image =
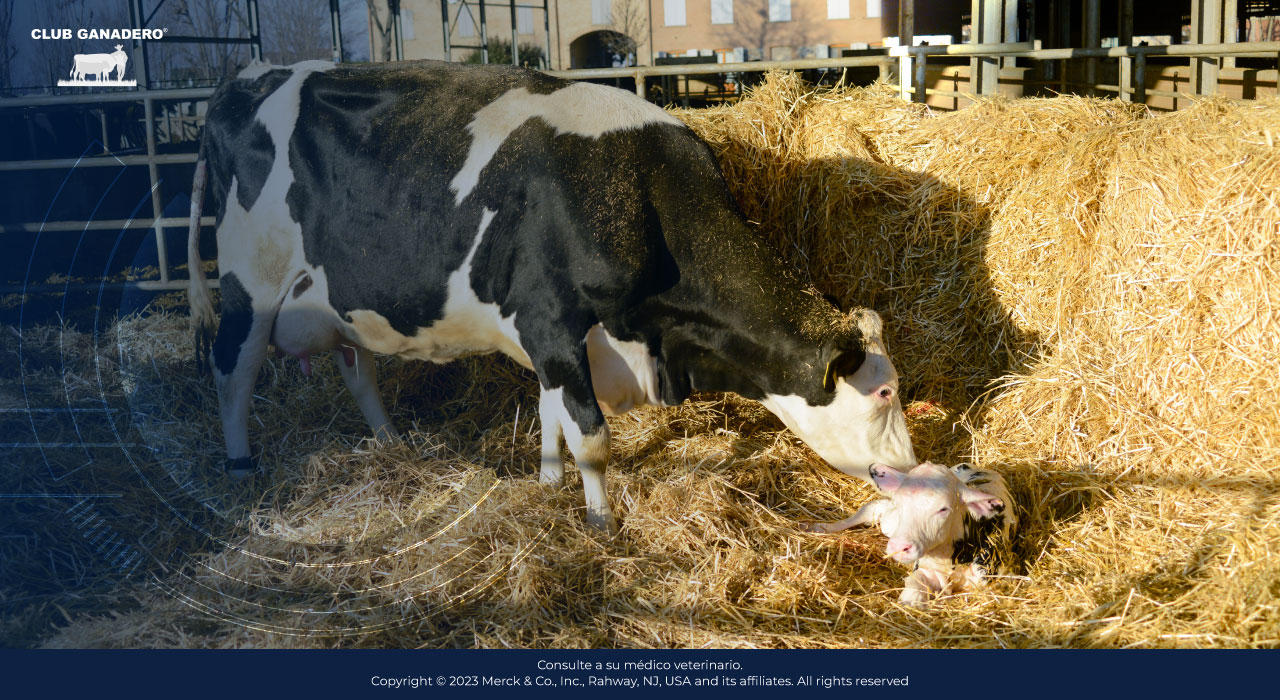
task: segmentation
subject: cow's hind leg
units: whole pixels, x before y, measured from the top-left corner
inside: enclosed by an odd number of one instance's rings
[[[221,276],[222,308],[221,320],[212,348],[212,365],[217,388],[227,454],[226,473],[235,478],[247,476],[256,470],[250,451],[248,437],[248,414],[254,383],[266,354],[275,313],[271,308],[255,308],[252,299],[233,272]]]
[[[375,439],[393,439],[398,435],[391,423],[377,388],[375,366],[372,353],[364,347],[342,345],[332,351],[346,385],[370,427]]]

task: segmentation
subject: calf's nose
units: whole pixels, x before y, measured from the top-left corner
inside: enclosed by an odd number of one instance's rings
[[[895,538],[891,538],[888,542],[886,549],[886,554],[894,558],[914,556],[915,551],[915,545],[908,540]]]

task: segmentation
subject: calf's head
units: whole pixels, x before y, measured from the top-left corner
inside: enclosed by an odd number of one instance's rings
[[[901,563],[911,564],[925,557],[950,558],[954,545],[965,536],[966,521],[979,521],[1001,516],[1005,508],[1004,499],[965,485],[950,468],[932,463],[922,463],[906,473],[882,464],[874,464],[869,469],[872,482],[889,497],[878,517],[881,530],[887,536],[886,555]]]
[[[917,464],[898,393],[898,375],[888,355],[880,316],[870,309],[859,309],[841,320],[846,329],[823,342],[816,358],[802,363],[811,369],[791,378],[788,386],[766,394],[761,402],[783,421],[785,425],[831,465],[848,474],[869,480],[868,469],[874,462],[904,468]]]

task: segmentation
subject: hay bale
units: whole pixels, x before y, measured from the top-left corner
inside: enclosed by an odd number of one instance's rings
[[[1019,503],[1021,572],[922,612],[895,605],[899,576],[871,530],[822,537],[797,531],[795,522],[840,518],[871,497],[870,489],[831,470],[757,405],[732,396],[703,396],[674,409],[646,408],[610,421],[616,443],[608,482],[624,531],[611,542],[582,526],[578,485],[556,493],[537,484],[536,389],[531,376],[505,360],[479,359],[442,367],[381,360],[382,389],[396,422],[416,428],[402,444],[372,446],[334,370],[320,362],[310,383],[289,363],[270,362],[258,387],[253,435],[272,477],[266,496],[235,491],[207,474],[221,449],[212,385],[188,376],[175,319],[158,314],[116,325],[124,352],[74,345],[85,372],[97,356],[117,354],[138,429],[174,470],[188,468],[192,488],[223,505],[227,546],[156,545],[198,553],[158,577],[160,592],[132,588],[113,595],[136,606],[109,621],[82,619],[46,642],[52,646],[638,646],[803,647],[852,646],[1273,646],[1280,642],[1280,455],[1279,264],[1279,102],[1207,101],[1165,116],[1122,103],[1071,97],[989,102],[942,116],[896,99],[884,86],[815,92],[787,74],[775,74],[737,105],[676,113],[710,143],[745,213],[803,276],[848,305],[868,305],[883,313],[918,454],[938,462],[971,461],[1001,470]]]

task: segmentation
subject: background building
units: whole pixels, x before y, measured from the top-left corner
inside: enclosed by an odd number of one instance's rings
[[[554,69],[652,64],[662,58],[695,56],[715,57],[721,62],[836,56],[841,49],[882,46],[885,36],[882,27],[886,3],[881,0],[546,0],[544,12],[542,0],[492,1],[484,4],[484,28],[487,39],[511,43],[514,13],[516,46],[540,47]],[[481,2],[477,0],[400,0],[402,59],[425,58],[463,60],[481,44]],[[376,0],[369,18],[372,60],[382,60],[384,46],[395,43],[393,20],[389,19],[389,0]],[[442,1],[448,11],[450,51],[445,52]]]

